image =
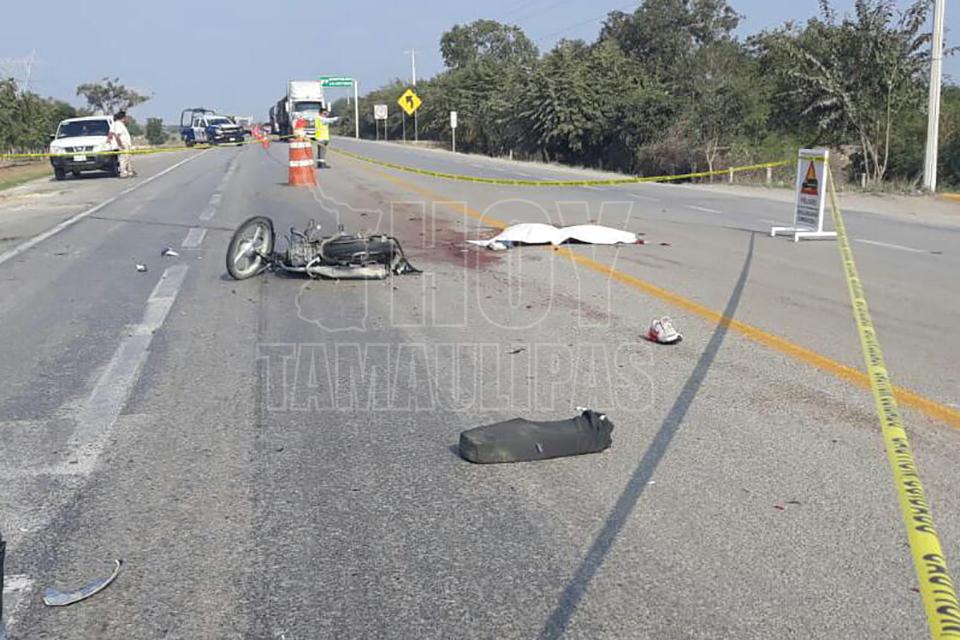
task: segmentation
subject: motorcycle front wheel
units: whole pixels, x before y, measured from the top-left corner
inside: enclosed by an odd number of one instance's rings
[[[245,221],[235,232],[229,244],[226,259],[226,265],[229,275],[236,280],[243,280],[259,274],[268,264],[266,257],[272,254],[274,246],[275,235],[272,222],[269,218],[262,216],[256,216]]]

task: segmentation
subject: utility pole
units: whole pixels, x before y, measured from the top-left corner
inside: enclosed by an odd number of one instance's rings
[[[359,119],[359,88],[357,79],[355,77],[353,80],[354,104],[355,118],[355,139],[359,140],[360,136]]]
[[[945,8],[946,0],[935,0],[933,34],[931,49],[931,67],[929,109],[928,134],[926,149],[924,176],[924,185],[927,190],[935,192],[937,188],[939,132],[942,76],[944,28],[945,20]]]
[[[415,89],[417,81],[415,48],[408,51],[411,55],[412,75],[412,84]],[[416,143],[418,140],[418,115],[416,111],[414,114],[414,139]]]

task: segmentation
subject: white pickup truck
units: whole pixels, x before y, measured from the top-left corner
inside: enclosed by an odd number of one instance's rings
[[[119,175],[119,167],[116,144],[107,139],[113,120],[112,116],[92,116],[87,117],[67,119],[60,122],[49,148],[51,162],[56,180],[64,180],[68,171],[77,177],[84,171],[104,171],[115,176]]]

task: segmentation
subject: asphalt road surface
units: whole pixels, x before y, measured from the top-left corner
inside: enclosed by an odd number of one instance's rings
[[[648,185],[602,188],[527,188],[470,184],[405,174],[335,155],[316,189],[287,187],[286,144],[143,157],[134,180],[91,178],[29,185],[0,195],[0,528],[8,543],[4,611],[12,638],[589,638],[922,638],[928,631],[870,392],[862,386],[862,360],[836,244],[770,239],[770,224],[790,222],[792,208],[783,198],[684,186]],[[960,216],[926,217],[860,207],[846,219],[889,367],[903,395],[906,419],[948,560],[960,568],[960,332]],[[255,214],[272,216],[279,231],[316,219],[326,228],[392,232],[424,274],[374,283],[311,281],[271,274],[236,283],[224,273],[225,246],[238,223]],[[603,454],[520,465],[474,466],[457,457],[459,431],[508,418],[564,419],[579,407],[603,410],[616,425],[613,448]],[[498,224],[527,221],[573,224],[592,221],[647,234],[644,246],[521,248],[495,253],[467,246],[464,240],[491,236]],[[473,176],[563,179],[571,171],[339,139],[336,147],[393,162]],[[87,601],[62,609],[43,607],[43,587],[71,588],[108,574],[117,557],[126,563],[116,583]],[[686,339],[678,346],[654,346],[641,338],[652,317],[670,314]]]

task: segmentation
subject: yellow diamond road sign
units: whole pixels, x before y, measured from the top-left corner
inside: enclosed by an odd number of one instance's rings
[[[398,104],[406,113],[408,115],[412,116],[419,108],[422,104],[422,101],[412,89],[408,89],[398,100]]]

